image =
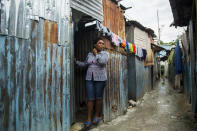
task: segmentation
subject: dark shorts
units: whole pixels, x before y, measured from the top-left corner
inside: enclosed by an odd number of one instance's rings
[[[106,84],[106,81],[100,81],[86,80],[86,93],[88,100],[102,99],[103,95],[103,91]]]

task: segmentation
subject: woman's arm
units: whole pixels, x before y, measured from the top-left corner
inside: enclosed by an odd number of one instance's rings
[[[86,67],[88,65],[93,64],[89,61],[89,57],[91,54],[89,52],[88,56],[87,56],[85,61],[84,62],[80,61],[76,61],[76,64],[81,67]]]
[[[86,61],[82,62],[80,61],[76,61],[76,64],[80,67],[86,67],[87,65]]]
[[[107,52],[104,52],[97,54],[96,58],[97,62],[98,65],[103,66],[107,64],[109,58],[109,54]]]

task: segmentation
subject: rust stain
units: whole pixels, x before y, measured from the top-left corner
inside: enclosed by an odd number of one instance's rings
[[[58,30],[57,23],[53,22],[51,22],[50,27],[51,25],[50,36],[50,41],[48,42],[52,43],[56,43],[57,45],[58,37]]]
[[[43,34],[44,32],[43,38],[44,36],[44,46],[45,50],[47,47],[48,33],[48,21],[46,19],[44,22],[44,31]]]
[[[49,77],[48,81],[50,86],[52,86],[52,71],[53,65],[52,60],[53,50],[54,49],[50,48],[50,55],[51,53],[50,57],[51,65],[49,67]]]
[[[62,116],[63,108],[63,70],[64,72],[63,66],[64,68],[63,63],[63,55],[64,51],[62,50],[64,49],[62,46],[61,50],[62,54],[61,55],[61,61],[60,59],[61,63],[61,73],[62,71],[61,75],[60,88],[60,101],[61,105],[60,114],[60,122],[62,125],[63,120]]]
[[[119,7],[113,2],[109,0],[103,0],[103,6],[104,18],[103,25],[107,27],[114,33],[118,35],[123,39],[125,39],[125,26],[124,15],[122,9]]]
[[[44,30],[43,34],[44,32],[43,38],[44,36],[44,46],[45,50],[47,48],[47,44],[57,44],[58,42],[58,27],[56,22],[53,22],[46,20],[44,22]]]

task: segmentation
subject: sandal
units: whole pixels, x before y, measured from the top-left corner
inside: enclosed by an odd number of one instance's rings
[[[94,119],[93,117],[93,123],[94,125],[98,125],[99,121],[99,119],[95,117]]]
[[[89,130],[92,124],[91,122],[87,121],[85,122],[84,123],[84,128],[83,128],[79,131],[85,131]]]

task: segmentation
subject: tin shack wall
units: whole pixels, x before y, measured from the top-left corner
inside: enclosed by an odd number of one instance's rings
[[[196,44],[195,46],[196,43],[195,38],[195,34],[194,30],[195,26],[193,22],[191,20],[189,23],[189,28],[188,26],[189,32],[189,36],[190,50],[189,48],[190,52],[190,59],[191,59],[190,63],[191,79],[191,85],[192,89],[191,87],[192,95],[191,99],[192,105],[192,111],[196,113],[197,111],[197,92],[196,77],[196,73],[195,75],[196,71],[195,72],[196,68],[196,61],[195,57],[196,53],[195,50],[196,52],[195,48]]]
[[[153,85],[153,79],[152,66],[144,66],[144,61],[139,60],[135,55],[129,55],[128,58],[128,82],[129,80],[128,87],[128,98],[136,101],[142,97],[146,92],[151,90]],[[130,42],[134,43],[138,46],[145,49],[150,49],[150,45],[148,36],[146,32],[144,32],[136,27],[134,26],[127,26],[126,29],[126,40]]]
[[[119,8],[117,4],[116,4],[110,0],[103,0],[103,12],[104,18],[103,25],[107,27],[114,33],[119,36],[123,39],[125,39],[125,25],[124,14],[120,7]]]
[[[114,50],[110,50],[108,49],[106,50],[109,54],[109,60],[107,66],[107,72],[108,78],[107,85],[105,89],[104,95],[103,106],[104,120],[105,122],[110,121],[120,115],[122,115],[126,112],[127,108],[128,98],[128,75],[127,60],[127,56],[121,54],[121,53]],[[105,45],[106,44],[110,43],[110,41],[106,39],[105,41]]]
[[[71,44],[71,35],[69,22],[70,9],[69,0],[63,0],[60,2],[55,0],[45,1],[33,0],[35,1],[15,0],[8,1],[6,0],[1,0],[0,39],[0,116],[0,130],[70,130],[70,89],[72,84],[71,75],[71,59],[72,55]]]
[[[105,45],[110,55],[109,61],[107,66],[108,74],[108,83],[105,89],[104,102],[103,106],[104,105],[103,109],[104,113],[104,121],[110,121],[115,118],[119,115],[123,114],[126,110],[127,109],[128,95],[128,75],[127,58],[126,54],[122,49],[118,47],[114,47],[110,41],[106,39],[105,41]],[[103,8],[104,18],[103,25],[110,29],[111,31],[120,37],[124,40],[125,38],[125,23],[124,14],[121,8],[111,0],[103,0]]]
[[[182,46],[182,52],[183,50],[182,54],[184,58],[183,61],[183,80],[184,92],[186,95],[188,101],[190,101],[191,97],[191,72],[189,66],[190,68],[190,61],[189,56],[190,58],[189,48],[188,33],[189,32],[185,32],[182,36],[181,38]]]

